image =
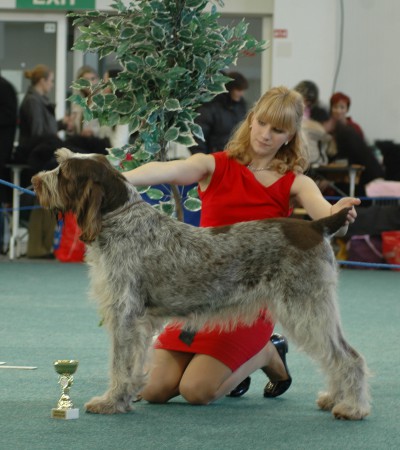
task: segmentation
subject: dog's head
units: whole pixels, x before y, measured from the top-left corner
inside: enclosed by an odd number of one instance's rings
[[[111,165],[104,155],[96,154],[82,154],[74,153],[66,148],[60,148],[55,153],[59,165],[53,171],[41,172],[31,179],[40,204],[43,207],[64,212],[71,211],[76,215],[78,224],[82,232],[81,239],[85,242],[92,242],[101,231],[101,223],[103,215],[120,207],[128,201],[129,195],[124,177],[115,169]]]

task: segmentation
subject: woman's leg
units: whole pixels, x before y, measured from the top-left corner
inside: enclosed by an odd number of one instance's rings
[[[196,354],[187,366],[184,372],[179,385],[179,393],[190,403],[196,405],[206,405],[216,400],[221,396],[218,393],[221,387],[232,375],[232,370],[222,362],[211,356],[203,354]]]
[[[199,354],[195,355],[189,363],[183,373],[179,386],[179,392],[189,403],[193,404],[206,405],[218,399],[227,394],[249,375],[258,369],[262,368],[265,373],[270,376],[271,381],[276,381],[285,380],[289,377],[282,361],[274,345],[269,341],[262,350],[247,361],[234,372],[226,365],[211,356]]]
[[[148,382],[140,394],[140,397],[152,403],[163,403],[180,394],[179,389],[179,384],[186,368],[194,356],[192,353],[188,353],[159,349],[155,349],[153,352]]]

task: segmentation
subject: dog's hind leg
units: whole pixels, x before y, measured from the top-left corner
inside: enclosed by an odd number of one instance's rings
[[[343,336],[340,323],[340,319],[335,297],[335,291],[333,287],[326,287],[310,294],[307,299],[296,299],[289,313],[280,314],[279,320],[291,338],[320,365],[328,380],[328,392],[321,393],[317,401],[319,408],[326,410],[331,410],[333,415],[339,419],[347,419],[358,420],[368,415],[370,411],[368,388],[368,371],[363,357],[348,344]]]
[[[364,359],[344,338],[339,323],[330,344],[331,359],[325,361],[326,365],[324,368],[328,376],[329,393],[320,393],[317,402],[321,409],[331,409],[335,418],[339,419],[360,420],[370,414],[370,398],[368,388],[368,379],[369,373]]]
[[[148,350],[151,343],[152,333],[153,329],[150,321],[145,319],[133,319],[125,320],[121,319],[120,321],[114,321],[119,324],[114,327],[111,332],[112,336],[110,386],[108,390],[101,396],[92,398],[85,406],[87,412],[103,414],[125,413],[132,409],[131,405],[133,396],[138,393],[145,383],[146,376],[144,372],[144,368]]]

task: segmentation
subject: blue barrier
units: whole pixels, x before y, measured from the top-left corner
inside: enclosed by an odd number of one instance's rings
[[[36,196],[36,194],[35,192],[21,187],[14,184],[1,179],[0,180],[0,184],[16,189],[26,194],[33,195],[31,196]]]
[[[386,269],[400,269],[400,265],[394,264],[375,263],[371,263],[351,261],[338,260],[337,263],[342,266],[354,266],[371,268]],[[0,183],[29,195],[36,196],[35,192],[21,187],[7,181],[0,179]],[[28,210],[42,208],[38,205],[31,206],[16,208],[8,208],[0,209],[0,212]],[[400,200],[400,198],[396,197],[358,197],[362,200]],[[324,197],[328,200],[338,200],[343,197],[329,196]],[[199,219],[196,217],[197,221]]]
[[[338,260],[337,262],[339,265],[348,266],[366,267],[369,268],[390,269],[400,269],[400,265],[396,264],[376,263],[372,263],[353,261]]]

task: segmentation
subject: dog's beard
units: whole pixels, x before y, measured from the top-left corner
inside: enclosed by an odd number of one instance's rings
[[[64,210],[64,206],[57,189],[57,177],[44,175],[42,176],[39,175],[40,182],[35,186],[35,190],[38,198],[39,204],[44,208],[58,210]]]

